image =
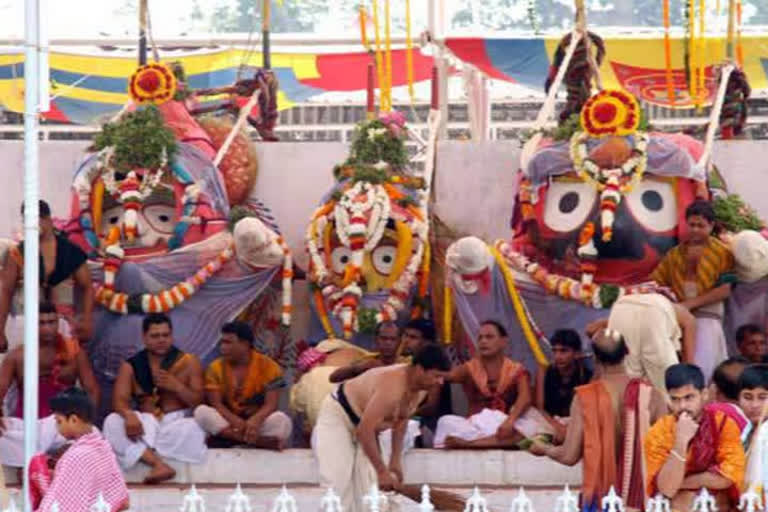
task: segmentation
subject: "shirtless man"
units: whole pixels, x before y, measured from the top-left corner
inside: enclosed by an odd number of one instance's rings
[[[39,368],[38,401],[38,450],[44,452],[66,443],[65,439],[58,434],[54,417],[49,406],[49,400],[61,391],[69,388],[80,382],[92,401],[98,403],[100,393],[91,365],[85,353],[79,349],[79,342],[75,339],[66,339],[58,332],[59,318],[54,305],[48,302],[44,302],[39,305]],[[12,418],[3,418],[0,414],[0,462],[6,466],[22,467],[24,463],[23,436],[23,385],[24,349],[22,344],[14,348],[4,359],[0,367],[0,404],[3,400],[14,382],[19,395]]]
[[[70,317],[76,308],[80,316],[77,326],[77,335],[84,344],[90,339],[92,332],[92,316],[94,299],[90,273],[87,264],[87,255],[64,235],[56,231],[52,219],[50,205],[41,199],[39,207],[40,290],[42,299],[53,302],[61,312]],[[15,293],[20,286],[23,273],[23,240],[18,246],[10,249],[4,265],[0,271],[0,279],[3,285],[0,295],[0,352],[5,352],[9,346],[6,334],[6,325]],[[70,280],[80,290],[79,304],[75,305],[73,301],[74,296],[67,284]],[[69,338],[73,326],[69,325],[64,332]],[[23,203],[20,211],[24,213]],[[15,330],[9,326],[9,331]]]
[[[553,429],[542,414],[532,407],[532,397],[529,373],[522,364],[506,357],[505,352],[508,343],[507,330],[499,323],[492,320],[481,322],[478,335],[476,356],[466,363],[456,367],[447,375],[446,380],[462,385],[469,403],[469,416],[447,415],[438,419],[434,445],[439,448],[483,449],[498,448],[515,448],[524,438],[532,438],[538,434],[555,434]]]
[[[333,488],[341,497],[344,510],[355,512],[364,509],[362,499],[375,483],[383,490],[391,490],[402,481],[402,445],[408,420],[431,388],[441,383],[441,372],[448,370],[448,362],[440,347],[433,344],[425,347],[414,356],[411,364],[401,364],[372,369],[353,379],[344,382],[333,394],[326,397],[317,420],[314,448],[318,460],[321,486]],[[393,428],[392,453],[388,466],[384,461],[377,440],[378,432]]]
[[[141,461],[152,468],[144,483],[152,484],[172,479],[176,473],[161,457],[191,463],[201,463],[206,455],[205,432],[191,416],[191,410],[203,401],[203,373],[199,359],[192,354],[184,353],[173,345],[171,318],[161,313],[151,313],[144,318],[142,326],[144,343],[146,348],[122,364],[115,383],[113,399],[114,412],[107,417],[104,423],[104,436],[110,442],[122,466],[127,469]]]

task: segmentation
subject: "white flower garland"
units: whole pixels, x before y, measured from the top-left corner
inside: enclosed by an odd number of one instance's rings
[[[629,158],[621,167],[612,169],[602,169],[594,162],[588,158],[588,153],[587,141],[591,138],[586,132],[578,131],[572,137],[570,143],[570,155],[574,170],[586,181],[590,182],[600,191],[604,190],[609,180],[614,179],[619,181],[621,193],[626,193],[630,191],[640,182],[647,167],[648,156],[647,149],[650,137],[646,132],[636,132],[637,141],[634,150],[637,154]],[[623,177],[625,182],[621,183]]]

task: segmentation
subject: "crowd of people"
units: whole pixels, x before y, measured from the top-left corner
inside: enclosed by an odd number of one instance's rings
[[[651,277],[672,292],[620,296],[606,317],[585,326],[586,347],[579,332],[561,328],[550,337],[551,365],[533,370],[507,356],[509,340],[503,319],[487,319],[480,324],[471,359],[452,366],[430,320],[413,319],[402,327],[387,321],[376,326],[373,352],[338,339],[326,340],[301,352],[291,387],[278,363],[256,349],[251,326],[237,320],[221,326],[217,358],[204,368],[199,358],[176,347],[171,319],[161,312],[145,315],[142,324],[143,349],[122,363],[110,398],[111,410],[101,422],[95,407],[104,401],[85,348],[76,339],[88,335],[91,308],[72,331],[64,330],[53,283],[66,273],[87,290],[91,285],[82,273],[83,257],[50,225],[50,210],[41,207],[41,252],[44,299],[39,305],[39,455],[33,461],[35,506],[47,512],[54,501],[94,500],[101,491],[114,510],[127,507],[128,495],[120,472],[141,463],[149,467],[145,482],[151,484],[172,480],[176,473],[169,461],[203,463],[208,448],[243,446],[276,450],[309,442],[317,457],[321,483],[336,489],[346,510],[354,510],[375,481],[383,490],[399,486],[403,478],[403,452],[413,447],[445,449],[520,449],[570,465],[583,463],[582,502],[585,510],[596,510],[612,485],[631,508],[643,508],[647,496],[660,493],[670,498],[674,509],[688,509],[699,488],[707,487],[727,510],[750,484],[763,485],[768,431],[764,421],[768,407],[768,349],[763,328],[744,324],[735,333],[741,355],[728,358],[722,324],[723,304],[733,283],[733,258],[725,245],[711,235],[714,216],[710,203],[697,201],[685,212],[690,236],[666,255]],[[6,402],[7,413],[0,418],[0,463],[10,467],[23,467],[23,346],[12,347],[0,365],[0,400]],[[19,252],[13,250],[0,275],[4,282],[0,303],[0,325],[7,319],[13,288],[19,280]],[[459,386],[467,401],[466,415],[454,410]],[[279,409],[284,392],[290,404],[290,415]],[[75,256],[73,265],[62,261],[62,249]]]

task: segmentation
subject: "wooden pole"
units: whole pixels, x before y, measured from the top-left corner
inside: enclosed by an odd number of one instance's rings
[[[271,19],[271,9],[270,0],[262,0],[262,45],[263,67],[265,69],[271,69],[270,31]]]
[[[147,37],[148,15],[148,0],[140,0],[139,5],[139,39],[138,62],[140,66],[147,64]]]
[[[726,45],[726,55],[729,60],[735,61],[734,42],[735,36],[736,14],[736,0],[729,0],[728,7],[728,21]]]

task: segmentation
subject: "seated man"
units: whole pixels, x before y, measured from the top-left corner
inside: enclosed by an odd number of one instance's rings
[[[713,376],[710,394],[714,399],[712,403],[708,404],[706,407],[714,411],[720,411],[728,416],[736,423],[742,433],[749,426],[749,420],[739,405],[740,378],[743,371],[748,365],[748,361],[742,357],[732,357],[723,362],[716,368]]]
[[[389,490],[403,482],[402,449],[407,422],[429,391],[443,380],[440,374],[448,369],[447,359],[439,346],[432,343],[417,353],[409,363],[376,368],[341,384],[333,394],[326,397],[318,418],[313,446],[317,458],[321,487],[334,489],[341,498],[343,509],[347,511],[363,510],[363,496],[369,492],[372,485],[377,485],[383,490]],[[389,464],[385,463],[378,442],[378,433],[387,429],[393,430],[392,449]]]
[[[565,432],[565,423],[558,420],[569,416],[575,388],[589,382],[592,378],[592,371],[585,367],[582,360],[581,339],[578,333],[571,329],[561,329],[556,331],[550,339],[553,357],[553,364],[544,369],[540,369],[537,376],[536,396],[535,405],[540,411],[544,412],[556,432],[556,438],[563,440]]]
[[[768,347],[765,334],[761,328],[754,324],[747,324],[739,327],[736,332],[736,339],[739,351],[743,357],[747,359],[750,363],[763,363],[768,362]]]
[[[304,418],[303,425],[304,433],[309,437],[324,399],[336,387],[334,383],[359,374],[368,369],[397,362],[405,362],[405,358],[399,357],[397,353],[399,328],[392,322],[383,322],[377,326],[374,342],[377,352],[369,352],[359,347],[338,339],[328,339],[302,352],[297,363],[298,370],[302,373],[291,388],[290,395],[290,408]],[[334,382],[330,381],[333,376]]]
[[[443,381],[442,385],[436,387],[430,391],[426,400],[419,408],[415,415],[420,420],[421,430],[421,436],[416,439],[416,446],[425,448],[433,446],[437,423],[440,417],[452,414],[452,399],[451,384]],[[437,343],[434,324],[427,319],[411,319],[402,329],[401,347],[404,354],[413,355],[428,345]]]
[[[680,358],[685,362],[693,361],[694,345],[696,337],[696,319],[685,307],[675,304],[661,294],[632,294],[620,297],[613,305],[608,318],[590,323],[586,328],[587,334],[591,336],[599,330],[606,328],[620,332],[626,341],[629,353],[625,360],[629,376],[645,377],[659,390],[664,391],[664,373],[668,367],[679,362]]]
[[[400,335],[398,326],[393,322],[383,322],[376,326],[374,343],[377,350],[375,356],[363,358],[350,365],[339,368],[330,375],[330,382],[335,383],[339,383],[357,376],[372,368],[391,365],[398,362],[400,349]]]
[[[94,403],[98,403],[100,392],[90,363],[85,352],[80,350],[77,339],[66,339],[58,332],[59,316],[53,304],[43,301],[39,306],[39,369],[38,392],[38,450],[44,452],[57,447],[65,443],[65,439],[57,433],[54,417],[49,405],[49,400],[61,391],[75,385],[80,382]],[[3,400],[11,387],[15,383],[18,396],[14,416],[10,418],[0,418],[0,460],[2,464],[14,467],[24,466],[23,388],[24,346],[19,344],[5,357],[0,365],[0,404]]]
[[[530,438],[537,434],[554,434],[553,429],[538,411],[529,408],[532,402],[529,375],[526,369],[521,364],[506,357],[504,353],[508,342],[506,328],[494,321],[484,321],[480,326],[477,344],[477,354],[473,359],[462,365],[454,368],[447,376],[448,381],[462,384],[469,402],[469,418],[452,415],[440,417],[435,438],[435,448],[515,448],[524,438]]]
[[[610,329],[595,333],[592,346],[597,366],[597,377],[589,383],[576,388],[564,443],[558,447],[535,440],[529,451],[536,455],[545,455],[561,464],[572,465],[583,461],[582,510],[594,512],[601,509],[600,501],[613,486],[629,509],[643,509],[645,502],[642,457],[643,436],[652,423],[666,413],[665,397],[645,380],[629,376],[624,364],[628,351],[623,335]]]
[[[765,420],[765,412],[768,401],[768,366],[760,364],[746,367],[741,375],[739,383],[739,404],[750,422],[742,434],[742,439],[747,455],[747,466],[744,489],[748,489],[753,485],[764,490],[768,487],[768,424]]]
[[[102,496],[111,512],[117,512],[129,509],[129,493],[123,476],[110,446],[99,433],[94,431],[93,422],[95,413],[93,404],[82,390],[73,388],[62,392],[52,399],[50,405],[56,417],[56,424],[60,435],[73,442],[59,460],[55,469],[50,487],[46,490],[39,508],[38,512],[52,512],[57,504],[56,510],[63,512],[77,512],[91,510],[94,503]]]
[[[721,412],[708,410],[704,407],[706,396],[704,375],[697,366],[686,364],[679,364],[671,367],[666,371],[665,380],[670,400],[672,414],[662,417],[648,432],[645,442],[645,457],[647,472],[647,492],[650,497],[660,493],[670,499],[673,510],[690,510],[695,497],[704,486],[715,495],[720,511],[736,507],[745,477],[745,456],[737,424]]]
[[[707,201],[697,200],[686,209],[686,220],[688,231],[687,239],[679,245],[668,251],[649,278],[663,286],[671,288],[680,303],[696,317],[696,335],[693,357],[684,353],[685,361],[691,361],[699,366],[706,378],[709,378],[717,365],[728,357],[725,337],[722,326],[724,311],[723,301],[730,296],[732,283],[736,281],[734,270],[734,259],[729,247],[711,235],[714,225],[715,215],[711,203]]]
[[[231,322],[222,327],[220,345],[221,357],[212,362],[205,373],[205,391],[208,405],[199,405],[194,412],[195,420],[208,434],[222,438],[236,444],[245,444],[261,448],[282,449],[289,440],[292,432],[292,422],[286,414],[277,410],[281,390],[286,387],[282,370],[277,363],[253,348],[254,335],[249,325],[243,322]]]
[[[151,470],[144,482],[152,485],[175,477],[175,471],[161,457],[175,459],[182,462],[199,463],[204,460],[206,452],[205,433],[190,415],[192,409],[201,403],[203,396],[203,375],[200,362],[195,355],[183,352],[173,345],[172,326],[170,318],[163,313],[151,313],[144,317],[142,327],[145,349],[123,363],[119,369],[113,392],[113,404],[115,412],[109,415],[104,422],[104,435],[113,447],[122,466],[127,469],[141,461],[150,466]]]

